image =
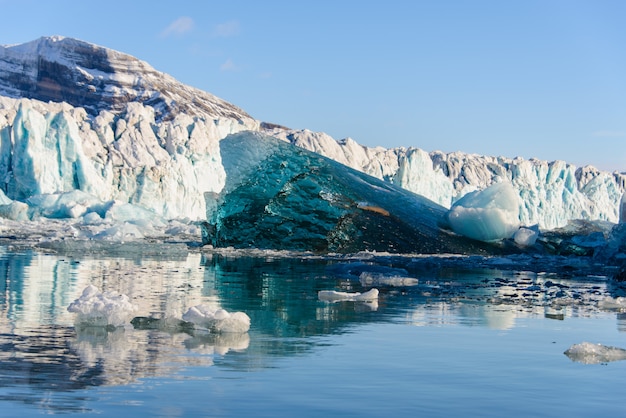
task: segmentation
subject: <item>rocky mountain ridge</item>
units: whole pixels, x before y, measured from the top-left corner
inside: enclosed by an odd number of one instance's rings
[[[254,119],[241,109],[207,92],[182,84],[169,75],[156,70],[147,63],[127,54],[72,38],[55,36],[41,38],[25,44],[0,47],[0,94],[10,97],[35,99],[46,102],[65,102],[74,107],[84,108],[91,116],[97,116],[102,110],[121,112],[131,102],[142,104],[154,108],[156,121],[169,120],[179,113],[219,118],[230,118],[254,125]]]

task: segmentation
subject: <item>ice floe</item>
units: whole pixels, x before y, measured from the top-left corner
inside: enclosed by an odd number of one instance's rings
[[[380,273],[368,272],[364,272],[359,275],[359,280],[362,286],[366,287],[379,286],[391,286],[395,287],[410,286],[415,286],[419,284],[419,279],[403,276],[391,275],[387,275]]]
[[[626,349],[587,342],[583,342],[578,344],[574,344],[563,353],[573,361],[588,364],[599,364],[622,360],[626,360]]]
[[[95,286],[89,285],[83,291],[80,297],[71,303],[66,310],[77,314],[75,322],[81,326],[89,326],[104,327],[108,326],[119,327],[126,325],[129,321],[133,312],[137,309],[136,305],[132,304],[127,296],[110,291],[102,292]]]
[[[205,304],[202,304],[191,307],[183,316],[183,320],[193,323],[196,327],[200,327],[216,333],[244,333],[249,331],[251,321],[249,316],[243,312],[236,312],[230,313],[224,309],[218,307],[217,309]]]
[[[374,288],[364,293],[356,292],[353,293],[349,292],[343,292],[331,290],[323,290],[318,292],[318,298],[321,300],[330,302],[345,301],[353,301],[362,302],[377,301],[378,299],[379,293],[378,289]]]
[[[519,197],[510,182],[502,182],[491,185],[483,190],[471,192],[455,202],[446,215],[448,221],[452,230],[461,235],[481,241],[494,241],[513,237],[519,227]]]

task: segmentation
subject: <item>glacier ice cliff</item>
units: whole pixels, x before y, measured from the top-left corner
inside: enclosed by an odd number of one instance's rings
[[[572,219],[619,221],[620,201],[626,182],[625,174],[603,172],[590,167],[576,167],[561,161],[550,162],[456,153],[429,152],[416,148],[367,148],[349,138],[338,141],[323,133],[288,129],[258,121],[239,108],[210,94],[185,85],[132,56],[71,38],[45,37],[26,44],[0,47],[0,191],[0,215],[16,220],[44,216],[61,217],[106,216],[108,208],[128,204],[167,219],[203,220],[206,214],[204,195],[220,194],[227,181],[225,167],[221,160],[220,141],[228,135],[244,131],[263,132],[423,196],[447,208],[469,193],[502,181],[509,181],[519,196],[519,220],[522,225],[536,225],[544,229],[563,227]],[[85,193],[80,201],[67,204],[57,211],[43,210],[35,205],[55,198],[62,202],[73,190]]]
[[[121,114],[103,110],[95,117],[89,116],[83,108],[76,108],[64,103],[44,103],[28,99],[13,99],[0,97],[0,187],[8,198],[23,202],[35,195],[67,192],[79,190],[105,201],[116,200],[134,204],[151,210],[162,217],[199,219],[204,216],[203,192],[221,190],[224,182],[224,172],[219,156],[219,140],[227,134],[255,127],[227,119],[211,119],[179,113],[171,120],[158,122],[153,108],[131,101]]]
[[[604,220],[616,223],[619,219],[620,200],[626,187],[626,174],[605,172],[590,166],[578,167],[559,160],[551,162],[533,159],[484,156],[460,152],[444,153],[439,151],[427,152],[418,148],[402,148],[386,149],[381,147],[371,148],[362,146],[350,138],[337,141],[328,135],[306,130],[295,130],[275,127],[267,133],[307,149],[319,153],[351,167],[387,181],[426,197],[448,208],[467,193],[486,188],[501,181],[510,181],[519,196],[519,210],[520,222],[524,225],[537,225],[544,229],[551,229],[565,226],[571,219]]]
[[[241,109],[210,94],[185,85],[132,56],[71,38],[45,37],[26,44],[0,48],[0,188],[8,198],[23,202],[31,196],[80,190],[105,201],[116,200],[146,208],[163,217],[199,219],[204,216],[203,192],[220,190],[224,182],[224,174],[219,158],[218,141],[229,133],[259,128],[259,123]]]

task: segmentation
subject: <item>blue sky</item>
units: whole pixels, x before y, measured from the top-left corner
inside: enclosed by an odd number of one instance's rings
[[[74,37],[129,53],[186,83],[212,93],[239,106],[258,119],[292,127],[325,132],[338,139],[349,136],[367,146],[414,146],[424,149],[567,161],[579,166],[590,164],[602,169],[626,172],[626,1],[578,0],[470,1],[377,1],[319,0],[308,2],[280,1],[117,1],[97,2],[62,0],[1,0],[0,44],[23,43],[48,34]]]

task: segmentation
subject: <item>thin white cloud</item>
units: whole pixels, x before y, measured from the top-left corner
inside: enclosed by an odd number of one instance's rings
[[[166,28],[160,33],[162,37],[176,36],[180,36],[185,34],[189,32],[193,29],[195,25],[194,20],[190,17],[186,16],[182,16],[175,20]]]
[[[602,131],[597,131],[592,133],[592,136],[596,137],[613,138],[619,138],[626,137],[626,131],[618,131],[604,130],[600,130]]]
[[[240,32],[240,25],[238,21],[234,20],[222,23],[215,26],[213,30],[213,35],[216,37],[224,37],[222,38],[237,36]]]
[[[232,60],[233,59],[228,58],[220,67],[220,70],[224,72],[229,72],[238,71],[239,69]]]

